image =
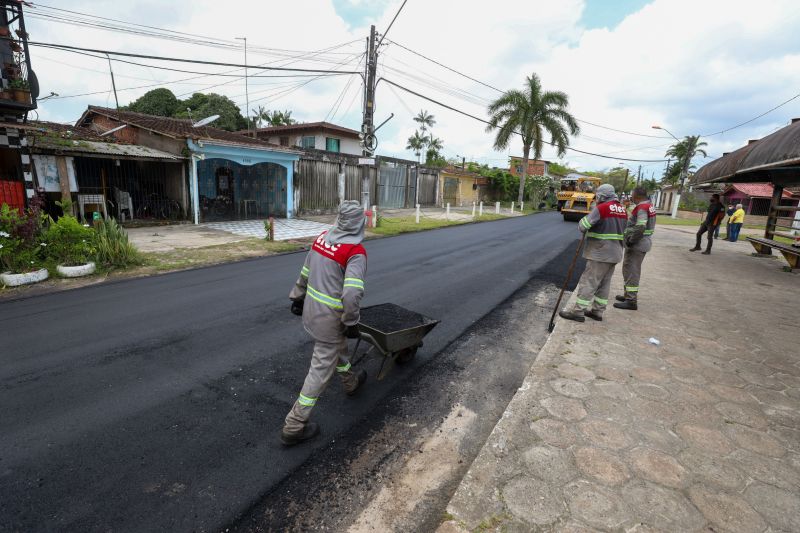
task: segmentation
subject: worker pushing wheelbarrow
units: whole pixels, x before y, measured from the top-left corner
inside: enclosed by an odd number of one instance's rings
[[[340,207],[335,226],[318,237],[307,255],[299,276],[290,294],[292,312],[303,317],[303,325],[315,341],[310,367],[299,395],[287,416],[281,434],[281,442],[287,446],[295,445],[315,437],[319,432],[319,425],[309,420],[312,410],[334,373],[338,375],[348,396],[354,396],[368,378],[364,369],[355,371],[348,352],[347,339],[359,339],[354,355],[362,338],[368,342],[385,357],[378,378],[382,378],[394,361],[404,362],[413,358],[424,337],[438,322],[391,304],[364,309],[364,323],[359,325],[362,313],[360,303],[364,293],[367,264],[367,255],[362,243],[364,235],[365,217],[363,208],[356,201],[345,201]]]

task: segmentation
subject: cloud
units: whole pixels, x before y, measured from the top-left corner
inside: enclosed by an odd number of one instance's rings
[[[678,135],[713,133],[753,117],[800,92],[800,40],[795,38],[800,16],[793,0],[776,0],[754,5],[742,0],[656,0],[629,15],[613,28],[585,29],[581,20],[583,0],[555,2],[511,0],[484,2],[441,0],[434,2],[409,1],[392,28],[381,52],[378,75],[478,116],[485,116],[486,104],[500,93],[407,52],[392,40],[501,89],[521,87],[526,75],[538,72],[546,89],[567,91],[573,113],[585,121],[648,135],[664,135],[649,127],[656,122]],[[339,62],[355,67],[371,22],[383,32],[401,4],[400,0],[319,0],[300,2],[232,2],[226,11],[210,0],[163,2],[91,2],[83,0],[59,3],[59,7],[226,40],[247,35],[250,48],[249,64],[295,61],[298,66],[336,68]],[[446,156],[463,156],[490,164],[505,165],[507,153],[492,150],[492,138],[481,123],[379,83],[375,121],[396,115],[380,132],[379,152],[414,159],[404,145],[416,126],[410,118],[423,108],[437,115],[436,135],[444,139]],[[334,121],[356,129],[360,126],[360,76],[314,79],[302,87],[288,79],[250,79],[251,105],[293,110],[296,117],[308,121],[321,120],[336,110]],[[220,49],[68,26],[28,19],[32,39],[141,53],[241,63],[243,50]],[[52,89],[62,95],[111,90],[106,61],[34,47],[32,60],[45,94]],[[661,159],[672,140],[633,136],[582,123],[582,135],[573,141],[574,148],[634,159]],[[719,155],[771,131],[800,113],[800,99],[745,127],[708,138],[710,154]],[[65,122],[77,118],[88,103],[114,104],[109,92],[97,96],[41,102],[40,116]],[[193,76],[114,62],[119,88],[187,78]],[[168,85],[178,94],[206,88],[230,96],[244,108],[244,83],[240,78],[207,78]],[[618,161],[569,153],[565,160],[582,169],[611,167]],[[316,50],[351,41],[341,48],[302,60],[290,59],[302,50]],[[120,91],[123,104],[149,89]],[[231,69],[184,64],[184,69],[208,72]],[[644,164],[646,173],[659,171],[664,163]],[[553,149],[545,149],[544,158],[555,159]],[[522,149],[517,143],[509,150],[517,155]]]

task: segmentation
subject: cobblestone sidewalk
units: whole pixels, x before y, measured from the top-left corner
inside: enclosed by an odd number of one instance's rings
[[[782,261],[749,257],[749,246],[715,246],[711,256],[689,253],[693,236],[663,228],[656,232],[654,248],[645,261],[638,312],[608,309],[603,323],[561,321],[448,505],[448,520],[440,526],[439,533],[471,531],[635,531],[639,532],[728,531],[733,532],[800,531],[800,350],[798,346],[798,303],[800,276],[781,271]],[[618,268],[614,287],[623,286]],[[650,336],[660,340],[659,347],[648,342]]]

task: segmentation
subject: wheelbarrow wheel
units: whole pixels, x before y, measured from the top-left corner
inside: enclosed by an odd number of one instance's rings
[[[401,365],[406,364],[410,362],[415,358],[418,348],[417,347],[405,349],[399,352],[395,360],[395,363]]]

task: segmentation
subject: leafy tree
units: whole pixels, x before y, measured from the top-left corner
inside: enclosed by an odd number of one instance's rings
[[[194,118],[198,118],[194,111],[198,109],[206,103],[208,99],[208,95],[201,93],[193,93],[191,97],[180,102],[180,107],[175,114],[175,116],[189,117],[186,111],[187,108],[192,110],[192,115]]]
[[[291,118],[292,112],[288,110],[282,111],[277,110],[273,111],[266,110],[262,117],[262,118],[269,126],[276,126],[291,125],[296,123],[295,119]]]
[[[124,109],[135,112],[166,117],[172,117],[179,110],[181,103],[171,90],[165,88],[160,88],[149,91],[128,105]]]
[[[565,176],[570,173],[575,172],[575,169],[570,168],[557,162],[553,162],[549,164],[549,171],[554,174],[560,175],[561,176]]]
[[[442,139],[431,136],[428,138],[426,154],[426,165],[431,166],[437,166],[438,162],[444,159],[440,153],[443,148],[443,143]]]
[[[569,143],[569,135],[578,135],[579,127],[576,120],[568,111],[568,95],[559,91],[543,91],[538,75],[534,73],[527,77],[524,90],[510,89],[488,106],[490,118],[487,132],[497,129],[494,145],[495,150],[503,150],[507,148],[514,133],[521,135],[523,144],[523,171],[519,186],[518,201],[522,202],[525,194],[525,180],[531,148],[533,148],[535,160],[541,158],[545,132],[549,134],[551,143],[557,148],[557,155],[563,156]]]
[[[428,142],[428,138],[418,131],[415,131],[413,135],[408,139],[406,149],[410,150],[414,152],[418,159],[418,164],[420,160],[420,156]]]
[[[242,116],[238,106],[231,100],[227,97],[214,93],[203,94],[195,93],[190,99],[184,102],[187,107],[191,109],[192,120],[197,121],[212,115],[218,115],[221,117],[209,125],[214,127],[231,131],[239,131],[247,127],[247,120]],[[188,118],[188,112],[184,110],[176,115],[179,117],[184,117]],[[199,103],[198,107],[192,107],[190,103]]]

